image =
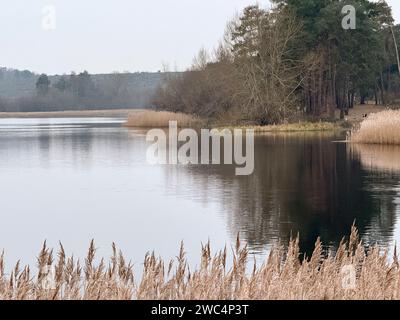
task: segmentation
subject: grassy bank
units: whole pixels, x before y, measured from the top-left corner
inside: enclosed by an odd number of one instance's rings
[[[254,129],[257,133],[268,132],[301,132],[324,131],[330,131],[341,130],[345,127],[340,123],[330,122],[300,122],[296,123],[292,123],[275,125],[260,126],[254,125],[256,126],[237,126],[233,128],[250,129]]]
[[[257,132],[300,132],[305,131],[309,132],[316,131],[334,131],[343,129],[344,125],[340,122],[305,122],[307,121],[301,122],[285,124],[264,126],[252,125],[229,125],[221,124],[221,121],[218,121],[210,119],[203,119],[186,114],[160,111],[143,110],[129,115],[128,119],[124,126],[130,127],[145,128],[165,128],[169,126],[169,121],[177,121],[179,127],[210,127],[234,129],[253,129]]]
[[[376,246],[366,249],[358,237],[357,230],[353,227],[349,241],[341,243],[336,253],[324,254],[320,240],[316,242],[314,253],[309,259],[300,261],[298,240],[292,240],[287,249],[279,248],[273,249],[263,264],[259,266],[255,265],[252,272],[246,272],[249,258],[248,250],[238,240],[234,249],[232,262],[228,264],[228,254],[226,249],[213,254],[208,243],[203,247],[201,253],[201,265],[195,270],[189,270],[183,247],[174,261],[166,262],[149,253],[145,258],[143,273],[141,279],[134,279],[132,265],[127,263],[123,256],[113,244],[111,259],[95,263],[95,247],[92,242],[82,268],[80,262],[71,257],[67,257],[62,245],[58,253],[56,261],[53,261],[53,251],[44,246],[38,257],[38,276],[32,276],[30,267],[21,267],[18,263],[9,276],[4,272],[4,254],[0,258],[0,299],[85,299],[89,300],[108,299],[162,299],[173,300],[177,299],[202,300],[214,299],[219,300],[232,299],[237,300],[260,299],[264,300],[285,299],[347,300],[356,299],[400,299],[400,269],[396,255],[390,263],[387,254]],[[343,271],[355,269],[353,286],[345,286],[348,274]],[[54,269],[54,273],[47,272]]]

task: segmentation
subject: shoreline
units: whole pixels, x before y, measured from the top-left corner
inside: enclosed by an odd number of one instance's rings
[[[284,124],[263,126],[255,125],[222,126],[221,129],[240,129],[244,130],[249,129],[253,129],[255,133],[282,133],[321,132],[333,132],[345,130],[349,129],[352,125],[352,123],[340,122],[319,122],[303,121],[303,122]]]
[[[377,113],[386,110],[385,106],[368,104],[364,105],[358,105],[353,109],[349,110],[349,115],[346,116],[344,120],[339,120],[340,116],[340,110],[335,110],[335,117],[333,121],[325,120],[316,121],[308,120],[301,120],[297,122],[262,126],[255,124],[238,123],[236,124],[222,123],[215,119],[194,119],[192,124],[187,127],[213,127],[220,130],[225,129],[233,130],[234,129],[252,129],[257,133],[270,133],[321,132],[334,132],[350,130],[363,121],[366,117],[372,113]],[[165,111],[158,111],[141,109],[142,114],[138,116],[132,115],[124,125],[130,128],[142,128],[144,122],[146,128],[168,128],[168,121],[176,117],[177,120],[182,118],[183,114],[176,113]]]
[[[321,132],[336,132],[350,129],[364,120],[366,114],[375,113],[386,109],[382,106],[367,105],[363,106],[358,106],[354,109],[352,109],[344,121],[338,120],[338,114],[335,115],[336,120],[331,122],[329,121],[308,121],[306,120],[292,123],[262,126],[249,124],[236,124],[228,125],[214,123],[214,126],[219,129],[252,129],[257,133],[270,133]],[[56,111],[24,112],[0,112],[0,119],[11,118],[68,118],[91,117],[98,117],[102,118],[113,117],[126,119],[124,126],[130,128],[136,128],[136,126],[129,123],[132,115],[134,119],[136,114],[142,114],[139,118],[146,118],[147,127],[161,127],[160,120],[164,122],[172,116],[164,117],[165,112],[159,112],[161,117],[150,115],[151,109],[106,109],[104,110],[78,110]],[[213,124],[205,119],[203,121],[199,120],[197,124],[207,127]],[[142,128],[142,125],[137,126]]]
[[[344,121],[308,121],[306,120],[290,123],[262,126],[256,124],[242,123],[231,124],[227,123],[222,123],[215,119],[197,118],[191,115],[184,114],[165,111],[143,110],[134,114],[130,114],[127,121],[124,124],[125,127],[132,128],[169,128],[170,122],[173,121],[177,121],[180,128],[189,127],[187,128],[198,129],[202,128],[222,130],[225,129],[231,130],[238,129],[244,130],[251,129],[256,133],[279,132],[330,132],[346,130],[352,126],[352,123]]]
[[[11,118],[58,118],[71,117],[111,117],[128,118],[129,114],[137,112],[143,111],[143,109],[109,109],[107,110],[82,110],[60,111],[34,112],[0,112],[0,119]]]

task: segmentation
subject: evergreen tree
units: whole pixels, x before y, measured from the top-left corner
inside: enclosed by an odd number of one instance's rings
[[[40,95],[44,96],[48,94],[50,85],[50,81],[47,75],[45,74],[41,74],[38,79],[36,83],[36,87],[38,95]]]

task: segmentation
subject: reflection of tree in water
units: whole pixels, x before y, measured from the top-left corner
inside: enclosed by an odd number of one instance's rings
[[[230,231],[233,237],[239,232],[253,250],[260,250],[266,246],[280,241],[285,244],[289,239],[290,235],[300,233],[300,243],[303,250],[310,253],[318,236],[327,244],[336,245],[344,235],[348,234],[352,224],[355,220],[361,235],[369,242],[381,241],[386,243],[391,240],[394,223],[395,206],[392,201],[397,194],[384,188],[398,180],[392,175],[382,180],[380,175],[366,172],[358,160],[352,158],[352,154],[346,151],[346,143],[331,143],[333,137],[315,135],[270,135],[256,138],[255,174],[248,177],[234,177],[234,168],[229,166],[207,167],[196,166],[187,168],[196,178],[196,188],[213,191],[203,194],[203,201],[220,198],[227,217]]]
[[[368,183],[365,187],[372,195],[379,208],[367,227],[368,231],[364,237],[364,241],[371,243],[389,241],[394,231],[394,225],[397,219],[397,212],[399,212],[400,188],[400,167],[398,159],[400,159],[400,147],[396,146],[378,145],[350,144],[347,147],[347,152],[360,163],[365,173]]]

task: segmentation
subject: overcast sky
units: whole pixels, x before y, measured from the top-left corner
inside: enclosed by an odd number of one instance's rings
[[[255,2],[251,0],[39,0],[0,0],[0,66],[31,70],[39,73],[58,74],[87,70],[91,73],[107,73],[115,71],[159,71],[165,61],[173,69],[175,65],[180,71],[190,65],[193,58],[201,47],[212,49],[222,37],[227,21],[247,5]],[[387,0],[392,6],[396,19],[400,22],[400,0]],[[266,6],[269,1],[258,1]]]

